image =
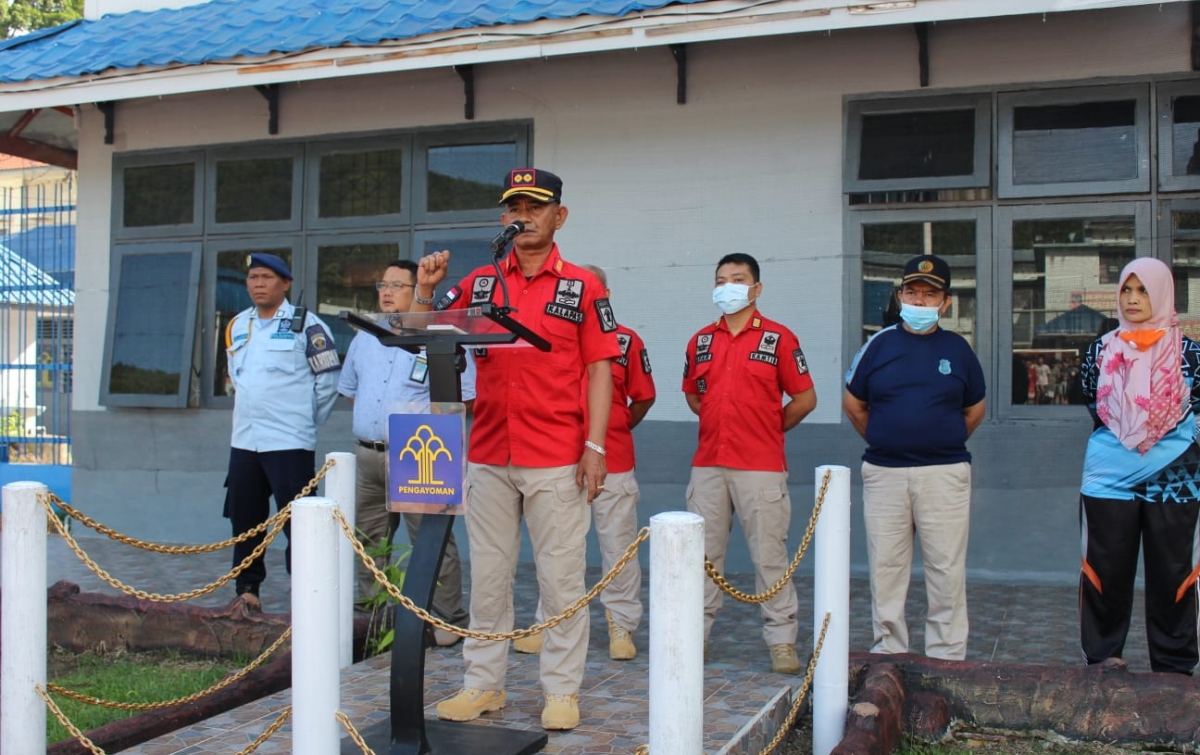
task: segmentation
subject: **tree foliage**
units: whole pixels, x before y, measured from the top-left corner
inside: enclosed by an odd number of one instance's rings
[[[84,0],[0,0],[0,36],[7,38],[62,24],[82,17]]]

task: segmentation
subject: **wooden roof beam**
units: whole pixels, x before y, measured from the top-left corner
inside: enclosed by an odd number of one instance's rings
[[[0,153],[16,156],[73,170],[77,169],[78,156],[74,150],[67,150],[29,140],[18,136],[0,135]]]

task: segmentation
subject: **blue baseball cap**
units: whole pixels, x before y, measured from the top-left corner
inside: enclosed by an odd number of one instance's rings
[[[924,281],[941,290],[949,290],[951,282],[951,272],[949,266],[941,257],[931,255],[918,255],[908,260],[904,268],[901,285],[914,281]]]
[[[259,267],[267,268],[286,280],[292,280],[293,277],[287,264],[282,258],[277,255],[268,253],[251,253],[248,269]]]

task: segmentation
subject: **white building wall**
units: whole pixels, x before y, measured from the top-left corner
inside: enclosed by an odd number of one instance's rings
[[[3,325],[3,341],[0,345],[0,364],[34,366],[37,362],[36,339],[36,319],[38,312],[37,308],[25,306],[0,305],[0,321]],[[5,416],[16,409],[32,413],[36,403],[36,383],[37,371],[33,369],[10,368],[0,370],[0,405]],[[22,419],[37,415],[23,414]]]
[[[689,49],[688,104],[675,104],[675,63],[665,48],[480,66],[476,71],[476,122],[532,118],[534,163],[562,174],[570,217],[559,238],[567,258],[607,267],[619,318],[642,333],[656,365],[661,393],[654,420],[691,420],[677,385],[680,354],[688,336],[717,314],[709,299],[714,264],[723,253],[740,250],[757,256],[764,268],[763,312],[795,329],[801,339],[822,399],[810,422],[840,422],[844,289],[858,283],[842,279],[842,101],[846,94],[917,90],[917,45],[912,29],[903,27],[697,45]],[[1188,71],[1190,10],[1182,3],[1108,11],[938,24],[930,31],[931,89]],[[118,103],[114,146],[103,145],[103,118],[88,106],[81,118],[75,409],[96,410],[108,299],[112,153],[266,139],[267,103],[251,88],[214,93]],[[280,138],[463,123],[462,83],[452,69],[286,85],[280,95]]]

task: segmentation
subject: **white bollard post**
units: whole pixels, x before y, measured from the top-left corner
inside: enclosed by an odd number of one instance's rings
[[[35,685],[45,688],[47,681],[47,519],[43,505],[36,498],[47,491],[45,484],[31,482],[15,482],[3,486],[2,494],[2,568],[0,615],[0,702],[0,751],[9,755],[43,755],[46,751],[46,705],[35,689]]]
[[[704,520],[699,515],[682,511],[659,513],[651,518],[650,554],[649,745],[653,755],[692,755],[703,751],[703,660],[704,582],[707,578],[704,568]]]
[[[827,465],[816,468],[816,489],[819,494],[824,474],[829,471],[830,477],[815,532],[814,627],[814,651],[821,631],[826,613],[830,613],[830,622],[814,674],[812,689],[813,723],[813,755],[828,755],[843,738],[848,704],[850,523],[850,470],[842,466]]]
[[[339,568],[339,662],[341,668],[347,668],[353,664],[353,631],[355,588],[355,568],[357,557],[349,540],[344,535],[339,538],[338,560]],[[328,471],[324,480],[324,495],[334,500],[338,508],[352,528],[356,520],[356,456],[351,452],[333,452],[326,455],[326,461],[335,460],[335,465]]]
[[[291,521],[292,565],[292,685],[293,713],[292,717],[293,755],[325,755],[338,752],[340,725],[335,716],[340,706],[340,694],[338,636],[338,544],[343,534],[333,514],[337,504],[330,498],[306,497],[295,502]]]

